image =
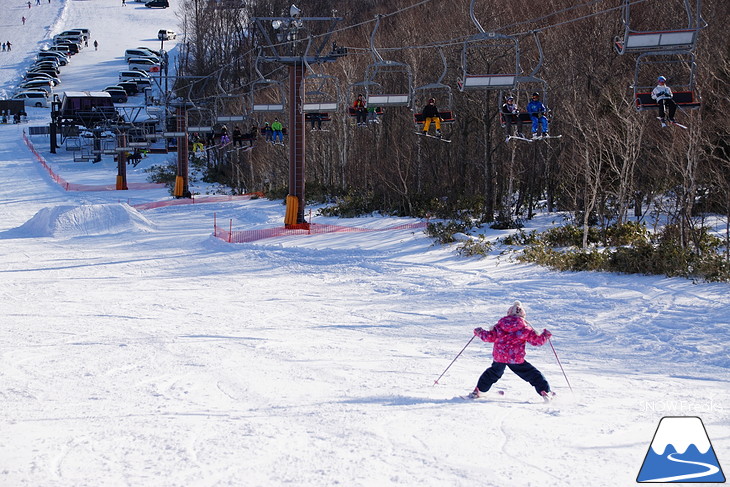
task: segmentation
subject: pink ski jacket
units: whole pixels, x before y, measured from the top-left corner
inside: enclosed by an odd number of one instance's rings
[[[541,346],[552,336],[550,332],[545,329],[542,334],[538,335],[533,328],[526,323],[524,319],[518,316],[505,316],[499,320],[497,324],[489,330],[485,330],[481,328],[476,328],[473,333],[485,342],[494,343],[493,352],[493,357],[496,362],[511,364],[519,364],[525,362],[525,342],[529,343],[534,346]]]

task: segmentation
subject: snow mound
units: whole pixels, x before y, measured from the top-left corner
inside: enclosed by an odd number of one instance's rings
[[[14,232],[17,236],[34,237],[69,237],[114,234],[133,231],[150,232],[153,228],[153,224],[135,209],[124,203],[117,204],[95,204],[76,206],[60,206],[43,208],[33,217]]]

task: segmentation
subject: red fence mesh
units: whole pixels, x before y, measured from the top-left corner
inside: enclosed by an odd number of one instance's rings
[[[269,238],[284,236],[305,235],[344,232],[373,232],[403,230],[416,230],[427,227],[427,222],[416,222],[375,229],[311,223],[308,229],[300,229],[281,227],[253,230],[236,231],[226,230],[214,224],[214,236],[230,243],[244,243]],[[107,185],[87,185],[70,183],[54,172],[43,157],[37,152],[29,138],[23,132],[23,140],[38,161],[46,170],[54,181],[67,191],[116,191],[116,183]],[[137,210],[143,210],[183,204],[232,201],[250,199],[254,196],[263,196],[258,193],[241,195],[218,195],[204,196],[191,199],[179,199],[158,201],[133,205]],[[165,186],[164,184],[154,183],[128,183],[128,189],[157,189]]]
[[[89,185],[70,183],[54,172],[43,157],[37,152],[29,138],[23,132],[23,139],[29,149],[34,155],[38,161],[46,170],[54,181],[67,191],[117,191],[116,182],[106,185]],[[158,189],[166,185],[159,183],[127,183],[128,190],[135,190]]]
[[[221,202],[243,200],[248,200],[254,197],[262,197],[263,193],[248,193],[241,195],[221,195],[199,196],[191,198],[185,198],[170,200],[165,200],[131,205],[136,209],[141,210],[145,210],[157,208],[186,204]]]
[[[416,222],[375,229],[311,223],[309,229],[292,229],[284,227],[279,227],[255,230],[233,231],[224,229],[214,224],[214,236],[229,243],[241,243],[252,242],[258,240],[282,236],[305,235],[344,232],[373,232],[403,230],[413,230],[426,228],[427,222]]]

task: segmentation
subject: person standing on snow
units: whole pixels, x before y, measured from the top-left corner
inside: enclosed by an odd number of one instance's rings
[[[534,346],[541,346],[553,335],[546,329],[539,335],[525,320],[526,312],[520,301],[515,301],[508,311],[506,316],[500,319],[494,326],[487,330],[480,327],[474,329],[474,335],[478,337],[485,342],[494,343],[493,352],[493,361],[490,367],[482,373],[474,390],[467,396],[472,400],[480,397],[492,387],[502,376],[507,367],[524,380],[530,383],[541,397],[547,402],[554,396],[550,389],[548,382],[539,370],[525,360],[525,342],[529,343]]]

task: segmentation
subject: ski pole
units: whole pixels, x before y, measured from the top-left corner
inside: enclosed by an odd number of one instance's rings
[[[477,335],[473,335],[471,338],[459,353],[452,361],[443,372],[434,382],[434,386],[439,383],[438,382],[458,358],[473,340],[476,336]]]
[[[574,392],[573,391],[569,381],[561,363],[554,347],[551,340],[552,339],[548,339],[557,361],[565,378],[570,390],[572,394]]]

